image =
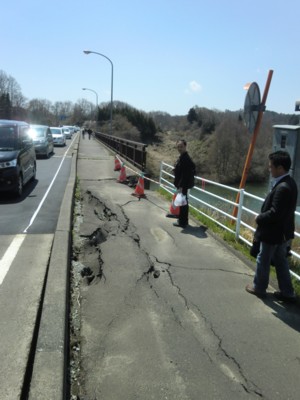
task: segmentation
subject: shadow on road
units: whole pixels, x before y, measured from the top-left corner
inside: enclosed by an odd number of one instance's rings
[[[30,181],[29,183],[24,186],[22,196],[19,197],[12,193],[1,193],[0,196],[0,204],[15,204],[20,203],[26,199],[26,198],[31,196],[32,198],[31,194],[37,185],[38,183],[38,179],[33,180],[35,181]]]
[[[182,234],[191,235],[200,238],[206,238],[207,236],[206,232],[207,228],[208,227],[202,226],[190,226],[190,225],[180,231]]]
[[[273,310],[272,314],[290,327],[300,333],[300,309],[299,298],[297,303],[293,304],[286,303],[280,302],[274,298],[272,294],[268,294],[267,298],[261,300],[265,303],[265,304]]]

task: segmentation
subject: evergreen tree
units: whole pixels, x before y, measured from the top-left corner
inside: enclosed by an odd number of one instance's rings
[[[0,95],[0,118],[3,119],[11,119],[12,109],[10,98],[8,93],[2,93],[4,94]]]
[[[188,112],[187,119],[190,124],[194,123],[192,122],[197,122],[198,120],[198,116],[196,111],[195,108],[191,108]]]

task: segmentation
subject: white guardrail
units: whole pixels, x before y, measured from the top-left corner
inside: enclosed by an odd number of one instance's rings
[[[255,232],[254,221],[264,199],[247,192],[243,189],[238,189],[206,179],[201,177],[195,176],[195,187],[189,191],[189,206],[224,229],[234,234],[236,238],[244,242],[250,247],[253,243],[246,238],[252,237],[254,230]],[[175,188],[172,182],[174,178],[172,172],[174,167],[166,163],[161,162],[159,182],[161,188],[173,195]],[[291,254],[296,258],[300,260],[300,254],[295,251],[291,250]],[[300,280],[300,276],[290,269],[291,275],[298,280]],[[237,208],[237,217],[233,216],[233,208]],[[222,221],[233,221],[232,224],[225,225]],[[300,238],[300,233],[295,230],[295,237]],[[300,216],[300,212],[295,212],[296,218]],[[239,192],[239,203],[236,202],[237,195]],[[247,203],[251,204],[249,207]]]

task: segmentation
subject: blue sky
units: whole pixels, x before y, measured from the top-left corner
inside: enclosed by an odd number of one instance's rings
[[[82,98],[95,102],[94,92],[82,91],[83,87],[95,90],[99,97],[99,102],[110,102],[111,64],[104,58],[95,54],[85,55],[82,51],[86,49],[104,54],[112,60],[114,67],[114,99],[125,102],[143,111],[163,111],[175,115],[185,115],[191,107],[196,106],[222,110],[237,110],[243,108],[246,93],[243,87],[247,82],[257,82],[263,94],[269,70],[274,72],[267,102],[267,110],[294,114],[295,101],[300,99],[300,28],[300,0],[218,0],[84,0],[12,0],[1,3],[1,16],[0,69],[15,78],[20,85],[23,93],[28,99],[39,98],[55,101],[76,101]]]

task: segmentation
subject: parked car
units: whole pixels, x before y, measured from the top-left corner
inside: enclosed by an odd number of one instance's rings
[[[19,196],[22,195],[24,185],[31,180],[35,181],[36,175],[36,155],[33,142],[29,134],[30,125],[25,122],[10,120],[0,120],[0,192],[12,192]]]
[[[68,128],[62,127],[63,132],[66,138],[67,139],[71,139],[72,137],[72,133],[70,129]]]
[[[53,153],[54,149],[54,144],[52,134],[50,129],[49,126],[41,125],[32,125],[31,123],[30,128],[30,135],[32,138],[34,145],[36,153],[36,155],[43,155],[49,158],[50,154]]]
[[[66,144],[66,140],[65,136],[61,127],[50,127],[51,132],[53,137],[54,146],[65,146]]]

